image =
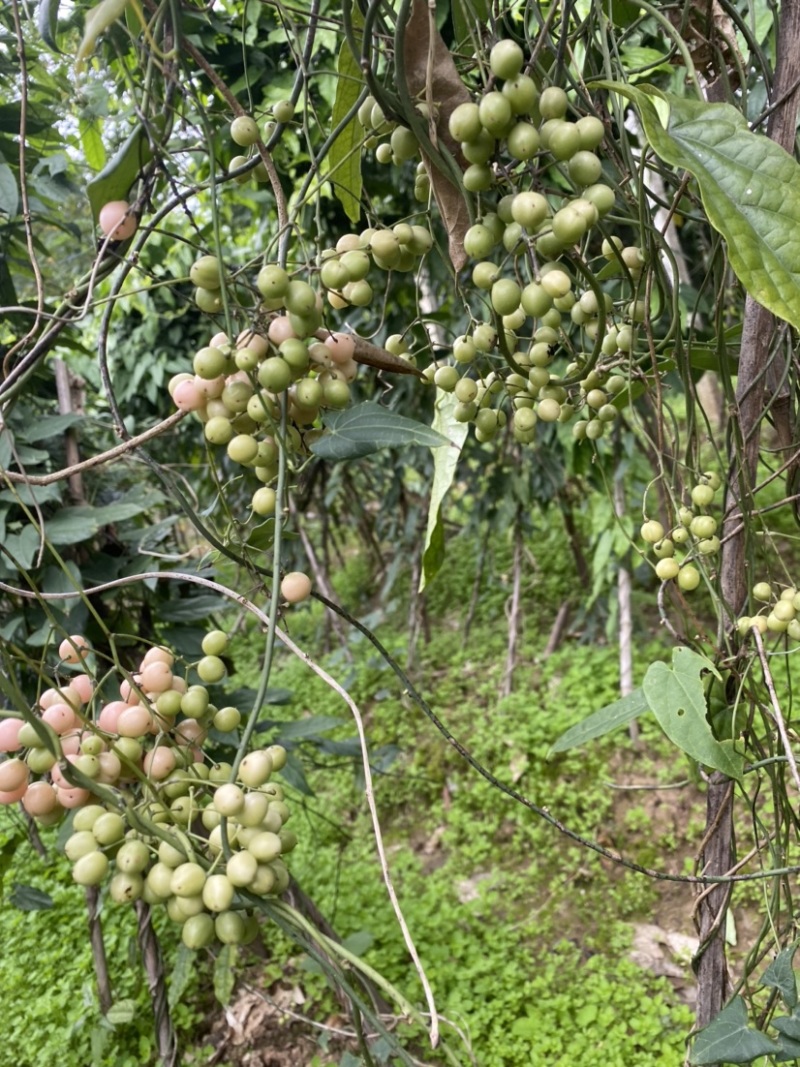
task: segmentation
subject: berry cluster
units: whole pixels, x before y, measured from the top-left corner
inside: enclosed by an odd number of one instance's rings
[[[295,834],[283,827],[290,815],[281,787],[270,778],[286,764],[286,751],[279,745],[249,752],[238,765],[206,763],[202,749],[211,725],[224,732],[237,729],[241,715],[235,707],[213,707],[206,686],[223,681],[228,635],[212,630],[203,641],[203,657],[193,666],[202,684],[189,684],[168,649],[154,646],[143,657],[136,672],[120,681],[118,700],[102,701],[89,673],[75,673],[68,684],[42,692],[35,710],[37,725],[11,716],[0,721],[0,804],[21,803],[25,811],[45,826],[56,823],[73,808],[72,833],[64,846],[77,884],[97,885],[109,878],[109,894],[115,902],[164,903],[171,918],[183,926],[183,940],[194,949],[217,939],[225,943],[240,942],[252,933],[241,891],[259,896],[284,891],[290,878],[281,857],[297,845]],[[59,651],[63,663],[78,665],[91,653],[87,641],[80,634],[64,640]]]
[[[641,539],[651,546],[658,562],[655,566],[655,573],[662,582],[676,580],[679,587],[686,592],[697,588],[701,579],[700,570],[690,562],[717,555],[720,548],[720,540],[716,534],[718,526],[717,518],[708,513],[721,483],[718,475],[714,472],[705,472],[691,491],[692,507],[684,506],[677,509],[677,523],[667,536],[664,526],[659,521],[651,519],[644,522],[640,529]],[[681,560],[676,554],[676,548],[683,555]]]

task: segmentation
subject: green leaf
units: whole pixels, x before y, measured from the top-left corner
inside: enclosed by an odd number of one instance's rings
[[[58,13],[60,0],[40,0],[37,12],[37,26],[39,34],[50,50],[58,54],[62,54],[56,43],[56,36],[58,20]]]
[[[79,422],[85,421],[85,416],[75,413],[40,417],[31,423],[18,431],[19,439],[29,443],[34,443],[41,440],[45,440],[61,435],[68,429]]]
[[[99,530],[101,525],[97,518],[97,509],[87,506],[64,507],[52,517],[45,521],[45,536],[54,545],[63,545],[74,544],[91,539]]]
[[[233,988],[235,979],[233,968],[236,958],[236,945],[225,945],[221,950],[215,961],[213,981],[215,995],[220,1004],[224,1006],[229,1003]]]
[[[482,27],[487,23],[489,16],[488,6],[485,0],[451,0],[451,9],[456,41],[460,43],[466,43],[470,41],[470,30],[472,30],[473,39],[478,27]]]
[[[362,190],[361,157],[360,143],[363,138],[363,132],[355,114],[337,136],[330,149],[326,176],[332,181],[334,192],[351,222],[358,223],[361,211],[360,200]],[[338,56],[336,92],[331,115],[331,128],[335,129],[357,102],[364,85],[363,75],[357,60],[352,54],[347,41],[343,40]],[[363,24],[363,17],[357,3],[352,3],[352,18],[354,29],[359,30]]]
[[[330,716],[313,716],[296,721],[280,724],[279,741],[288,740],[311,739],[323,733],[345,724],[347,720]]]
[[[716,1017],[711,1023],[697,1034],[688,1061],[694,1067],[711,1064],[732,1063],[748,1063],[760,1056],[773,1054],[780,1048],[764,1034],[747,1027],[747,1012],[743,999],[737,995]]]
[[[17,215],[19,198],[17,184],[14,174],[6,162],[0,162],[0,214],[4,214],[11,218]]]
[[[61,488],[56,484],[44,486],[38,486],[25,483],[16,483],[13,488],[0,492],[0,501],[20,503],[30,506],[35,504],[40,505],[52,501],[61,502]]]
[[[781,950],[766,970],[761,980],[761,985],[777,989],[790,1012],[798,1005],[798,999],[796,977],[793,968],[793,957],[797,948],[796,943]],[[798,1034],[789,1035],[800,1039],[800,1020],[798,1020]]]
[[[361,930],[350,935],[343,940],[342,945],[346,950],[359,957],[363,956],[371,947],[374,943],[374,937],[369,931]]]
[[[602,708],[568,730],[557,739],[549,750],[547,759],[553,755],[582,745],[606,734],[629,722],[651,708],[640,688],[620,700]]]
[[[779,1034],[778,1041],[780,1048],[780,1052],[774,1057],[777,1063],[796,1061],[800,1058],[800,1041],[795,1041],[783,1034]]]
[[[423,565],[419,591],[422,592],[440,569],[445,557],[445,543],[442,510],[443,501],[453,482],[468,428],[467,424],[457,422],[453,416],[458,402],[454,394],[438,390],[432,429],[451,441],[454,447],[450,449],[437,448],[433,449],[434,470],[428,514],[428,520],[423,555]]]
[[[49,894],[34,887],[15,883],[9,896],[9,902],[20,910],[29,911],[47,910],[54,906],[54,901]]]
[[[312,452],[324,459],[334,462],[360,458],[387,447],[403,447],[411,445],[420,445],[434,448],[449,444],[447,439],[424,424],[396,414],[373,402],[364,402],[346,410],[325,416],[324,421],[327,432],[312,445]]]
[[[113,1004],[105,1016],[107,1021],[114,1027],[131,1023],[136,1016],[137,1006],[136,1001],[132,999],[123,999]]]
[[[40,546],[40,539],[39,534],[35,527],[29,524],[24,527],[19,533],[7,533],[3,546],[13,560],[15,566],[22,570],[30,570]],[[0,554],[0,561],[7,557],[5,551]]]
[[[191,980],[194,973],[194,966],[196,958],[196,953],[181,942],[176,953],[175,962],[169,982],[169,989],[168,1000],[169,1006],[172,1010],[179,1003]]]
[[[697,181],[705,210],[711,224],[726,240],[731,266],[747,292],[775,315],[800,329],[800,166],[785,150],[765,136],[750,131],[745,117],[730,104],[710,104],[663,93],[651,86],[639,88],[604,82],[595,84],[630,98],[637,106],[646,136],[655,152],[667,163],[687,170]]]
[[[220,598],[211,594],[207,594],[167,601],[159,606],[159,615],[162,620],[172,622],[185,622],[198,621],[205,618],[212,613],[220,609]]]
[[[794,1015],[788,1016],[775,1017],[771,1020],[772,1024],[778,1032],[793,1041],[800,1041],[800,1017]]]
[[[651,664],[646,674],[643,685],[644,695],[665,733],[678,747],[692,758],[741,782],[745,758],[734,749],[733,741],[716,741],[706,718],[706,699],[701,673],[708,670],[717,673],[711,662],[686,647],[674,648],[672,669],[661,661]]]
[[[2,894],[3,881],[8,870],[12,865],[17,848],[25,842],[25,835],[18,831],[0,846],[0,898]]]
[[[0,427],[0,470],[7,470],[11,462],[14,442],[14,435],[6,424]]]
[[[100,121],[96,118],[91,120],[79,119],[79,132],[86,162],[93,171],[100,171],[106,162],[106,155],[100,130]]]
[[[87,191],[95,224],[98,224],[100,210],[109,201],[127,199],[130,190],[143,167],[153,159],[153,150],[147,128],[140,123],[100,173],[87,184]],[[156,116],[149,124],[149,129],[154,141],[158,142],[163,136],[166,129],[166,119],[162,116]]]
[[[84,24],[84,34],[76,54],[75,68],[78,73],[82,71],[85,59],[92,54],[97,40],[113,22],[122,16],[129,0],[101,0],[87,13]]]

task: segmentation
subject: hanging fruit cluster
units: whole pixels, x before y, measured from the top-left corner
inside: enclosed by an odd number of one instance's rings
[[[281,786],[270,779],[286,764],[286,751],[279,745],[249,752],[236,767],[208,762],[202,750],[211,725],[224,732],[237,729],[241,717],[237,708],[213,706],[207,686],[223,682],[228,638],[222,631],[210,631],[203,640],[203,657],[193,666],[200,683],[190,684],[168,648],[150,647],[134,673],[120,678],[118,698],[103,701],[89,673],[75,673],[66,685],[43,691],[32,714],[36,722],[9,716],[0,719],[0,804],[20,803],[42,826],[56,824],[72,809],[72,832],[64,845],[77,883],[89,886],[108,881],[111,899],[122,904],[138,900],[165,905],[170,918],[182,925],[184,942],[194,949],[218,940],[230,944],[254,935],[255,927],[242,892],[258,896],[285,891],[290,877],[281,857],[297,845],[295,834],[283,827],[290,815]],[[59,651],[62,663],[80,665],[91,653],[89,645],[80,634],[64,640]]]

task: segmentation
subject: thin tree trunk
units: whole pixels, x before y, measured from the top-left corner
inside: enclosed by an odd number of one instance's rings
[[[617,591],[619,622],[619,652],[620,694],[623,698],[633,692],[633,631],[631,601],[631,575],[627,554],[625,559],[620,559],[617,572]],[[618,517],[625,516],[625,498],[623,482],[620,475],[616,473],[614,484],[614,508]],[[634,719],[629,723],[629,735],[634,745],[639,742],[638,720]]]
[[[732,431],[738,435],[738,449],[733,443],[723,531],[724,546],[721,573],[722,596],[732,622],[745,605],[750,577],[746,570],[747,536],[746,521],[752,510],[752,489],[755,482],[761,430],[772,377],[769,371],[770,354],[775,328],[775,318],[749,296],[746,301]],[[695,963],[698,986],[696,1017],[698,1027],[706,1025],[724,1006],[729,990],[724,934],[729,889],[720,885],[705,896],[699,908],[700,949]],[[800,0],[785,0],[781,7],[776,74],[772,96],[776,108],[771,114],[766,133],[789,152],[794,153],[800,85]],[[703,852],[703,874],[724,876],[734,864],[732,785],[729,779],[714,771],[708,785],[705,845]],[[779,443],[785,444],[788,425],[778,426]],[[773,408],[773,419],[786,417],[787,411]]]
[[[109,975],[101,922],[99,916],[99,889],[94,886],[86,886],[85,891],[90,939],[100,1008],[103,1015],[107,1014],[113,1004],[113,998]]]
[[[513,675],[515,666],[519,636],[521,595],[522,555],[522,534],[519,514],[517,514],[514,529],[514,542],[512,572],[512,593],[509,608],[507,613],[508,623],[507,655],[505,669],[501,689],[501,696],[506,697],[511,694],[513,686]]]
[[[160,1067],[175,1067],[178,1063],[178,1050],[176,1037],[170,1014],[163,960],[157,936],[152,926],[150,906],[138,899],[135,903],[138,925],[138,942],[147,979],[153,1009],[156,1040],[160,1061]]]

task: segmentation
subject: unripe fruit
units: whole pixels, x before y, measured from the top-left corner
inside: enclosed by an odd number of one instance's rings
[[[478,105],[481,124],[492,136],[499,139],[504,136],[513,120],[513,113],[509,100],[498,91],[490,91],[484,95]]]
[[[499,40],[492,48],[489,57],[490,67],[494,75],[504,81],[516,78],[522,70],[524,59],[524,55],[522,49],[515,41],[508,39]]]
[[[206,290],[217,290],[221,287],[222,281],[221,264],[216,256],[206,255],[195,261],[190,269],[190,279],[193,285]]]
[[[711,505],[714,499],[715,493],[714,489],[709,484],[699,484],[692,489],[691,496],[693,504],[699,507],[707,507]]]
[[[769,602],[772,598],[772,588],[770,584],[766,582],[760,582],[755,585],[752,590],[753,598],[764,603]]]
[[[241,147],[247,147],[251,146],[257,142],[259,138],[259,129],[255,120],[251,116],[241,115],[235,118],[231,124],[230,132],[231,138],[234,142]]]
[[[651,544],[655,544],[663,539],[665,533],[663,525],[659,522],[655,520],[648,520],[640,527],[640,534],[643,540]]]
[[[97,886],[104,880],[109,868],[109,860],[101,851],[93,851],[82,856],[75,862],[72,872],[73,879],[77,884],[87,886]]]
[[[680,588],[685,591],[691,591],[697,588],[700,583],[700,573],[694,566],[688,564],[681,567],[677,577],[677,581]]]
[[[214,924],[214,931],[218,940],[223,944],[244,944],[247,934],[247,928],[244,918],[236,911],[224,911],[216,917]]]
[[[234,887],[225,874],[215,874],[207,877],[202,889],[202,901],[206,908],[213,912],[227,911],[233,901]]]
[[[222,815],[228,817],[233,817],[243,810],[245,794],[242,789],[233,783],[227,783],[218,787],[215,791],[212,802],[215,809]]]
[[[239,767],[238,774],[238,780],[251,789],[256,789],[265,784],[269,779],[273,769],[272,757],[267,750],[255,750],[244,757]]]
[[[181,931],[181,938],[185,946],[192,950],[198,950],[208,946],[213,942],[215,935],[215,928],[214,921],[211,916],[205,913],[200,913],[186,918]]]
[[[560,87],[552,86],[543,90],[539,99],[539,111],[541,116],[544,121],[555,118],[563,118],[566,112],[568,101],[566,94]]]
[[[673,558],[665,558],[660,560],[655,569],[657,577],[662,581],[667,581],[675,578],[679,573],[681,568],[677,561]]]

